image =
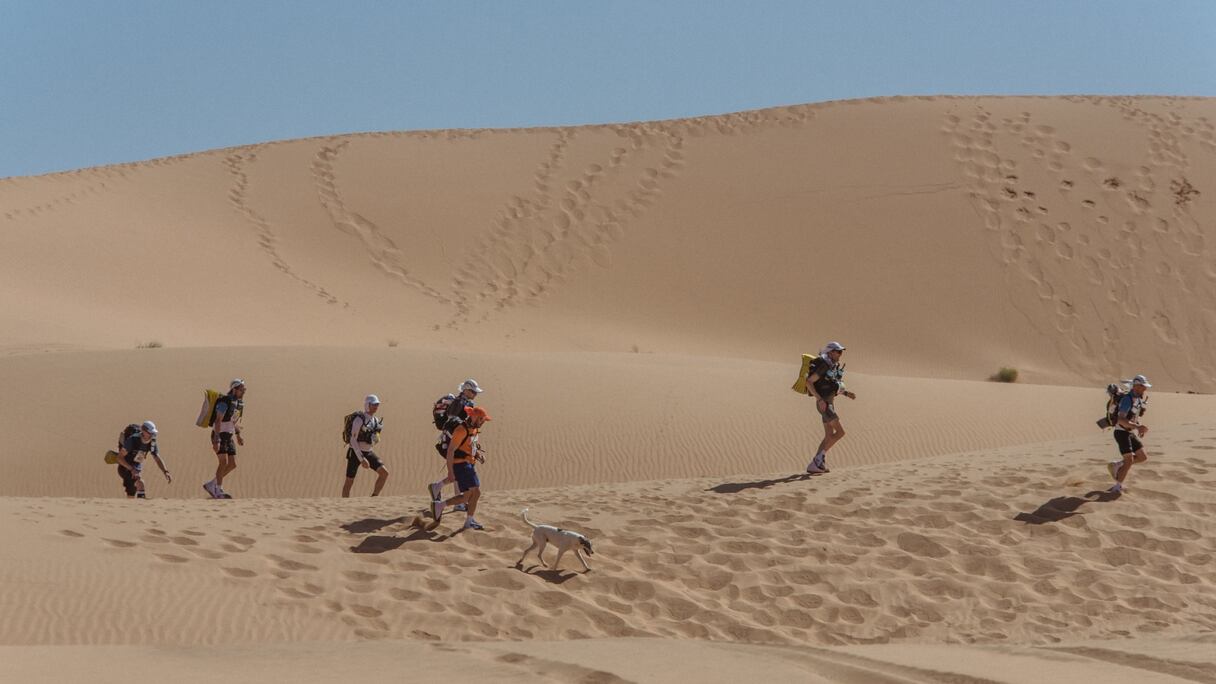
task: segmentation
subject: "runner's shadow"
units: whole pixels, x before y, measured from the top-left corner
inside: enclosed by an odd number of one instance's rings
[[[365,538],[356,546],[349,548],[354,553],[382,553],[398,549],[405,544],[416,541],[423,541],[440,542],[448,539],[451,535],[437,535],[433,529],[415,528],[412,533],[404,537],[396,536],[374,535]]]
[[[375,532],[392,525],[408,521],[405,516],[392,519],[381,519],[369,518],[341,525],[342,530],[352,533],[361,534]]]
[[[749,482],[735,483],[725,483],[717,485],[706,490],[720,494],[731,494],[750,489],[762,489],[771,487],[780,484],[804,481],[814,476],[806,472],[781,478]]]
[[[1042,524],[1059,522],[1073,516],[1082,514],[1079,510],[1082,505],[1093,502],[1110,502],[1118,499],[1121,495],[1107,491],[1091,491],[1083,497],[1069,496],[1056,497],[1042,504],[1035,511],[1018,513],[1013,519],[1028,524]]]

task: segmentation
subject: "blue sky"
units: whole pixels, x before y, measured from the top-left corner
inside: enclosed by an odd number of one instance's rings
[[[355,131],[551,125],[668,118],[835,99],[904,94],[1172,94],[1216,96],[1216,1],[931,0],[686,2],[675,0],[624,1],[342,2],[227,0],[0,0],[0,177],[41,173],[263,141]]]

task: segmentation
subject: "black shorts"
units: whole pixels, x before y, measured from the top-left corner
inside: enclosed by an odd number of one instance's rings
[[[360,459],[353,449],[348,447],[347,454],[347,460],[346,477],[353,479],[361,466]],[[375,453],[371,451],[362,452],[363,458],[367,460],[368,464],[372,470],[379,470],[383,465],[381,461]]]
[[[128,496],[135,496],[137,492],[136,481],[133,473],[128,469],[122,465],[118,465],[118,472],[122,480],[124,490]],[[138,464],[135,471],[138,473],[143,469]]]
[[[1143,444],[1135,434],[1121,429],[1116,429],[1114,432],[1114,437],[1119,449],[1119,454],[1124,455],[1133,454],[1143,448]]]
[[[233,433],[223,432],[218,433],[218,443],[213,433],[212,441],[213,445],[218,444],[217,454],[234,456],[237,454]]]
[[[829,400],[816,399],[816,408],[819,412],[824,423],[828,423],[839,419],[839,415],[835,412],[833,402]]]

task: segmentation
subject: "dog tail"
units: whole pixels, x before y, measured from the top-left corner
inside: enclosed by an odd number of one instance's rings
[[[537,525],[533,523],[528,519],[527,514],[530,508],[524,508],[521,512],[521,517],[526,524],[535,529]]]

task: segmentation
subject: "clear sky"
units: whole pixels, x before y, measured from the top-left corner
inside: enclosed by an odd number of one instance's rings
[[[835,99],[904,94],[1170,94],[1216,96],[1216,0],[991,0],[788,1],[576,0],[513,2],[306,0],[0,0],[0,177],[41,173],[277,139],[370,130],[553,125],[670,118]]]

